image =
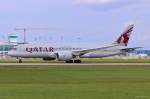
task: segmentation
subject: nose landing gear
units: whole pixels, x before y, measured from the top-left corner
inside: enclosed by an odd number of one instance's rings
[[[18,63],[22,63],[22,59],[20,58],[18,58]]]

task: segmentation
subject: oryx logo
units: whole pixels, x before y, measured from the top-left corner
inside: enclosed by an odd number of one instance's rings
[[[122,35],[119,40],[119,43],[125,44],[125,46],[127,46],[129,39],[129,33],[126,33]]]
[[[117,41],[117,43],[121,44],[125,44],[123,45],[127,46],[129,39],[131,33],[133,29],[133,25],[129,26],[127,30],[124,32],[123,33],[119,38]]]
[[[27,46],[26,51],[31,53],[36,52],[54,52],[54,48],[52,47],[28,47]]]

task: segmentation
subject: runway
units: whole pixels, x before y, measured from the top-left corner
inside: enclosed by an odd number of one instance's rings
[[[72,63],[73,64],[68,63],[70,64],[66,63],[0,63],[0,66],[150,66],[150,63],[84,63],[74,64]]]

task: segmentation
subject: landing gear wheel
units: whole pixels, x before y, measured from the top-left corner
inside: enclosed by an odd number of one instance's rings
[[[81,60],[69,60],[67,61],[65,62],[67,63],[81,63]]]
[[[78,59],[78,63],[81,63],[83,61],[79,60]]]
[[[22,59],[19,59],[19,63],[22,63]]]
[[[67,63],[73,63],[73,60],[69,60],[67,61],[65,62]]]
[[[81,63],[81,60],[74,60],[74,63]]]

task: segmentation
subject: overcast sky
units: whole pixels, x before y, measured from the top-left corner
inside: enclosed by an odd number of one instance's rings
[[[147,49],[150,49],[150,19],[150,0],[1,0],[0,5],[0,36],[1,41],[7,40],[7,35],[13,33],[17,34],[21,41],[23,37],[22,35],[22,31],[14,31],[14,28],[19,27],[36,28],[42,27],[51,28],[48,30],[31,30],[27,31],[27,35],[28,41],[47,42],[79,42],[87,42],[103,44],[103,43],[112,42],[116,39],[128,24],[135,23],[135,28],[133,34],[131,38],[129,46],[135,47],[136,46],[143,46]]]

